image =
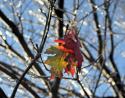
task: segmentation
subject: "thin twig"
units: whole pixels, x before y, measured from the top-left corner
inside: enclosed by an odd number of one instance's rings
[[[14,98],[18,88],[23,79],[29,70],[32,66],[32,64],[33,66],[36,61],[37,59],[38,61],[38,59],[41,55],[41,53],[43,49],[47,36],[48,35],[45,35],[44,40],[41,41],[41,45],[40,46],[39,51],[35,57],[31,62],[22,75],[18,81],[14,89],[10,98]],[[52,11],[53,7],[51,6],[49,10],[48,15],[47,21],[45,26],[44,33],[48,34],[49,26],[50,24]],[[48,25],[48,29],[47,27]]]
[[[91,98],[90,97],[84,88],[82,84],[79,79],[78,70],[77,71],[76,77],[77,81],[84,92],[87,97],[87,98]]]

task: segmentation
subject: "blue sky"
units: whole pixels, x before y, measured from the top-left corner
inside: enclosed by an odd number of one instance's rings
[[[29,42],[29,38],[36,38],[32,40],[35,44],[39,44],[42,32],[44,28],[45,27],[41,24],[43,23],[39,24],[39,18],[34,16],[30,14],[30,11],[36,14],[40,14],[39,10],[38,10],[41,6],[35,2],[35,3],[30,0],[25,0],[25,4],[22,7],[22,9],[26,8],[24,12],[22,17],[24,18],[23,25],[24,28],[26,28],[22,31],[24,31],[25,40],[29,43],[29,46],[32,50],[31,43]],[[124,38],[125,40],[125,35],[124,30],[125,32],[124,22],[125,24],[125,16],[124,18],[125,13],[121,7],[120,6],[121,2],[116,9],[116,12],[118,12],[114,14],[113,21],[113,31],[116,32],[114,39],[115,43],[117,43],[121,40],[123,39],[120,44],[116,47],[114,58],[121,75],[125,75],[124,68],[125,70],[125,43]],[[92,15],[91,15],[86,18],[85,19],[79,34],[80,37],[83,38],[96,47],[98,46],[97,41],[97,37],[93,21]],[[2,25],[3,27],[3,23],[0,23],[0,28],[0,32],[2,32],[2,35],[5,36],[9,44],[11,44],[14,48],[14,49],[20,53],[24,56],[26,56],[26,55],[16,39],[14,39],[14,35],[9,36],[7,32],[1,28]],[[8,59],[8,54],[2,55],[1,56],[2,52],[6,52],[5,50],[0,48],[0,60],[8,62],[9,64],[13,63],[13,62],[17,64],[20,68],[25,69],[25,64],[20,61],[16,61],[16,59],[15,58],[11,58],[11,62],[9,58]],[[78,10],[77,20],[78,19],[86,15],[86,13],[92,12],[91,11],[90,3],[89,5],[87,1],[88,0],[84,0],[84,2],[80,9],[82,10]],[[0,6],[0,8],[8,17],[14,21],[13,16],[11,10],[12,12],[10,5],[8,6],[7,7],[8,3],[2,2],[7,0],[5,0],[0,0],[0,5],[4,5],[2,6],[4,7]],[[100,22],[102,32],[103,31],[104,19],[105,12],[104,14],[103,11],[103,7],[102,7],[98,9],[99,20]],[[55,37],[55,36],[50,35],[55,31],[50,28],[49,36],[47,40],[46,46],[48,47],[48,45],[53,45],[53,41]],[[72,1],[74,0],[65,0],[65,8],[68,12],[72,12],[73,9],[72,4],[73,6]],[[12,91],[12,88],[10,88],[4,84],[0,85],[5,91],[10,97],[10,95]],[[107,84],[103,84],[97,91],[97,94],[103,94],[105,90],[108,86],[104,86]],[[107,56],[110,50],[109,39],[111,37],[107,36]],[[95,58],[97,58],[97,50],[96,52],[93,48],[89,47],[90,52],[91,51]],[[98,5],[102,4],[103,2],[103,0],[95,0]],[[77,24],[78,30],[81,25],[82,22],[78,22]],[[91,75],[95,76],[92,74],[96,72],[96,70],[94,70],[90,72],[90,76]],[[85,63],[83,63],[83,66],[88,64],[87,60],[85,58]],[[67,14],[69,15],[72,20],[73,18],[74,17],[70,14]],[[107,95],[112,94],[110,93],[112,92],[108,91]],[[1,77],[0,79],[0,81],[4,82]],[[67,20],[67,19],[64,15],[64,20]],[[66,23],[68,22],[64,21],[64,24],[68,24]],[[108,61],[108,65],[110,68],[110,64]],[[54,18],[51,19],[53,19],[53,23],[51,24],[54,24]],[[15,10],[18,11],[19,7]],[[18,20],[14,22],[20,22]],[[32,31],[27,31],[29,30],[34,30]],[[118,34],[120,33],[124,33],[124,34]],[[33,50],[32,52],[35,54],[35,53]],[[31,23],[28,21],[32,21]],[[40,32],[40,35],[36,35],[39,34]],[[7,89],[8,87],[9,89],[9,90]],[[76,91],[78,89],[77,87]],[[101,89],[104,88],[104,90]],[[111,10],[112,12],[112,7]],[[125,0],[121,0],[123,1]]]

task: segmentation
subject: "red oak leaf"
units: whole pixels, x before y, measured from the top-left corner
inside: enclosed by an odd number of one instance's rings
[[[75,73],[76,72],[75,67],[71,65],[67,65],[67,67],[65,69],[65,73],[69,73],[68,74],[70,73],[73,77]]]
[[[75,52],[74,53],[72,56],[73,57],[78,61],[77,67],[78,66],[80,70],[83,60],[83,57],[80,49],[81,45],[79,40],[75,29],[73,28],[67,32],[66,31],[66,35],[64,37],[65,44],[64,45],[65,48],[70,49]]]

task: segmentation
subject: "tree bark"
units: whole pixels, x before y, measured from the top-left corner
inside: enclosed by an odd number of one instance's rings
[[[2,89],[1,87],[0,90],[0,97],[3,98],[9,98],[7,96]]]
[[[64,8],[64,0],[57,0],[57,4],[58,8],[56,10],[55,8],[55,13],[57,16],[57,25],[56,23],[57,27],[58,28],[56,28],[58,33],[58,37],[60,40],[63,36],[63,11],[62,11]],[[51,89],[52,94],[52,98],[59,98],[58,93],[58,91],[61,79],[57,77],[56,76],[53,87]]]

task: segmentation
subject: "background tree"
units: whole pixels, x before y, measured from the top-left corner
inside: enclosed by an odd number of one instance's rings
[[[125,65],[124,61],[125,57],[125,40],[125,28],[124,26],[125,20],[124,16],[125,14],[124,10],[125,2],[124,0],[0,0],[0,75],[0,97],[5,98],[9,97],[12,98],[40,98],[44,97],[61,98],[68,98],[72,97],[79,98],[125,98],[125,85],[124,81],[125,71],[124,73]],[[77,28],[77,32],[82,45],[81,51],[83,55],[84,61],[80,73],[77,72],[74,77],[63,72],[63,78],[56,77],[53,82],[50,79],[50,66],[45,64],[44,63],[48,55],[44,53],[51,45],[55,45],[54,40],[57,39],[62,39],[66,31],[67,25],[72,26],[72,24]]]

